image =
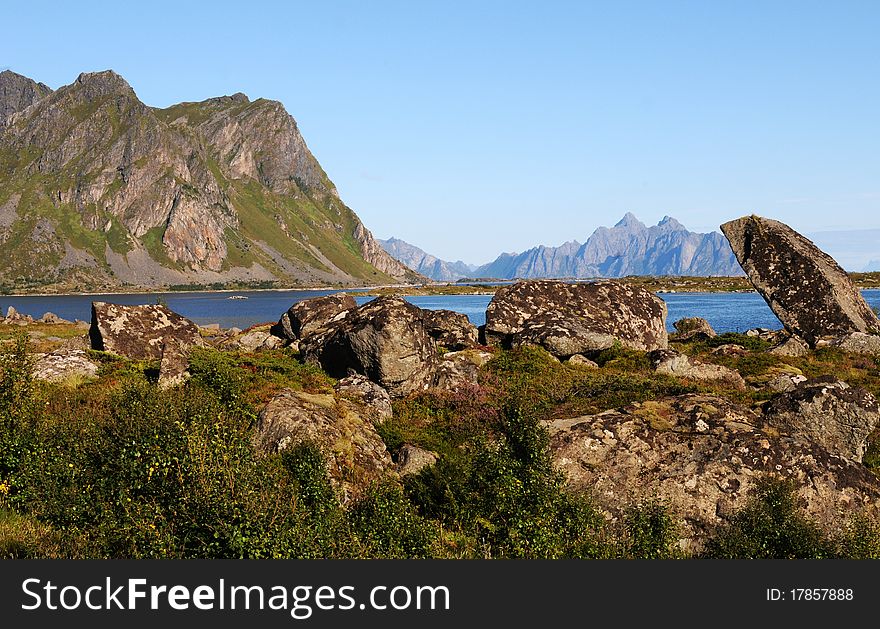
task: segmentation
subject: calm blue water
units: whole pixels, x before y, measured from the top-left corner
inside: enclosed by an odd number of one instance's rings
[[[38,317],[47,311],[69,320],[80,319],[88,321],[90,317],[90,305],[93,300],[125,304],[155,303],[159,298],[174,311],[200,324],[218,323],[223,327],[234,327],[244,328],[257,323],[277,321],[281,314],[294,303],[301,300],[332,293],[336,291],[244,291],[236,294],[247,296],[248,300],[229,300],[230,293],[202,292],[188,293],[136,294],[0,297],[0,306],[4,312],[10,304],[22,313]],[[659,295],[667,302],[669,315],[667,320],[671,331],[673,322],[683,317],[694,316],[704,317],[719,332],[740,332],[755,327],[778,328],[782,326],[762,298],[756,293],[675,293]],[[487,295],[457,295],[453,296],[408,297],[413,304],[426,309],[448,309],[464,313],[477,325],[485,323],[485,310],[492,296]],[[880,290],[862,291],[871,307],[880,308]],[[358,303],[365,303],[370,298],[357,298]]]

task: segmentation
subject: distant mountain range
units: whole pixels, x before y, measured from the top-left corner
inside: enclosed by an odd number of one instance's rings
[[[623,277],[629,275],[730,276],[744,274],[725,238],[720,232],[702,233],[690,232],[675,219],[667,216],[655,226],[648,227],[628,212],[613,228],[600,227],[582,244],[574,240],[557,247],[538,246],[521,253],[504,253],[490,263],[477,267],[460,262],[446,262],[396,238],[379,242],[391,255],[419,273],[438,281],[453,281],[464,277],[508,279],[525,278],[564,278]]]
[[[864,267],[863,272],[880,272],[880,260],[872,260]]]
[[[393,237],[387,240],[377,239],[380,245],[394,258],[413,270],[436,281],[453,281],[471,276],[478,267],[460,261],[452,262],[445,261],[427,253],[421,249],[402,240]]]

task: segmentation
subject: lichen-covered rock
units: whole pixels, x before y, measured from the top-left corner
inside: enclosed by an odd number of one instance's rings
[[[401,477],[416,474],[425,468],[435,464],[438,459],[436,453],[418,447],[411,444],[404,444],[397,453],[398,472]]]
[[[171,338],[162,345],[158,383],[159,388],[166,389],[182,384],[188,380],[190,376],[189,369],[189,355],[192,348],[188,345],[179,343]]]
[[[309,299],[294,303],[281,317],[279,321],[271,330],[274,335],[289,341],[301,339],[326,331],[332,324],[341,320],[351,311],[355,309],[357,305],[353,297],[345,292]]]
[[[458,351],[478,346],[478,330],[470,321],[467,315],[448,310],[423,310],[423,314],[426,328],[429,334],[435,341],[438,346],[443,347],[451,351]]]
[[[855,332],[833,341],[833,345],[845,351],[853,353],[880,356],[880,336],[872,334],[868,334],[860,332]]]
[[[473,385],[478,382],[480,370],[494,355],[490,352],[474,349],[445,353],[439,363],[433,384],[437,388],[453,391],[465,386]]]
[[[310,443],[319,448],[324,455],[331,480],[347,499],[356,498],[373,482],[378,480],[395,469],[391,457],[369,418],[365,417],[363,407],[349,400],[326,394],[312,394],[286,389],[276,394],[265,406],[259,416],[254,444],[262,452],[277,452],[301,443]]]
[[[336,392],[341,396],[359,403],[372,412],[374,421],[381,421],[392,417],[393,413],[391,398],[386,390],[362,375],[354,374],[339,381],[335,387]]]
[[[830,256],[820,250],[810,241],[783,223],[752,215],[723,224],[721,228],[750,281],[790,333],[801,337],[814,347],[821,337],[838,337],[854,332],[880,332],[880,322],[845,272]]]
[[[647,355],[657,373],[683,378],[706,381],[714,381],[719,382],[738,390],[746,390],[746,385],[741,375],[735,370],[719,365],[708,363],[704,363],[674,350],[655,350]]]
[[[32,374],[35,379],[53,382],[62,382],[77,379],[89,379],[97,377],[99,366],[89,359],[86,351],[79,349],[61,349],[50,353],[36,355]]]
[[[645,289],[613,281],[569,284],[564,282],[539,280],[521,282],[498,289],[486,311],[485,337],[488,344],[509,347],[526,344],[540,345],[556,356],[564,357],[608,348],[616,341],[629,348],[646,351],[668,347],[668,339],[665,325],[666,303]]]
[[[712,353],[716,355],[727,356],[740,356],[747,355],[748,351],[743,346],[738,344],[729,343],[718,346],[712,350]]]
[[[421,309],[398,297],[379,297],[350,312],[342,319],[333,323],[326,333],[312,335],[302,340],[299,351],[307,362],[320,365],[331,377],[344,378],[352,372],[361,374],[385,388],[392,397],[403,397],[415,391],[426,389],[432,384],[439,356],[435,343],[426,330]]]
[[[793,437],[799,437],[820,445],[830,453],[861,463],[866,449],[867,438],[880,421],[880,407],[873,395],[858,387],[851,387],[846,383],[829,376],[799,382],[791,391],[778,395],[764,406],[764,416],[769,426]]]
[[[673,326],[676,330],[675,340],[684,341],[695,339],[703,339],[714,338],[717,334],[708,322],[704,318],[698,317],[689,317],[680,319],[674,322]]]
[[[841,521],[841,515],[863,511],[873,515],[880,513],[880,479],[862,465],[831,454],[816,444],[761,428],[763,419],[752,411],[715,396],[687,395],[640,403],[595,415],[555,421],[550,424],[552,459],[574,489],[587,491],[610,517],[620,517],[630,502],[660,497],[682,521],[681,542],[687,549],[698,550],[708,534],[746,504],[757,478],[769,474],[793,479],[809,514],[830,529]]]
[[[809,354],[809,347],[806,342],[795,336],[791,336],[781,343],[768,351],[772,354],[781,356],[796,357],[801,357]]]
[[[203,344],[197,325],[162,305],[156,304],[130,306],[100,302],[92,302],[92,319],[89,333],[92,349],[109,352],[137,360],[155,360],[161,358],[163,344],[174,343],[182,347],[191,347]]]
[[[767,386],[771,391],[780,392],[787,392],[795,390],[799,384],[807,381],[806,376],[789,373],[783,373],[774,377],[767,382]]]

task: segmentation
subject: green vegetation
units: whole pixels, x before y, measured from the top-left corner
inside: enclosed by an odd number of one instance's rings
[[[302,443],[272,456],[257,454],[252,443],[260,406],[281,387],[327,394],[335,382],[316,367],[303,365],[289,349],[249,353],[199,349],[192,355],[189,382],[164,392],[157,387],[158,363],[130,361],[94,351],[91,357],[102,364],[97,381],[59,385],[31,381],[27,339],[19,333],[0,345],[0,557],[492,557],[671,558],[688,556],[678,545],[679,518],[672,507],[656,499],[625,505],[620,518],[610,523],[588,495],[572,492],[552,465],[544,420],[600,411],[664,396],[703,391],[758,402],[761,394],[736,392],[653,374],[643,354],[615,347],[595,356],[601,370],[560,363],[541,349],[527,347],[499,353],[483,370],[480,384],[450,392],[428,391],[394,402],[394,416],[376,427],[391,452],[407,442],[438,453],[439,461],[415,475],[375,483],[357,500],[343,503],[328,475],[323,454],[314,444]],[[802,511],[792,486],[769,477],[760,483],[751,502],[713,534],[696,557],[880,557],[880,530],[875,522],[856,516],[835,531],[824,531]],[[876,363],[829,351],[794,360],[751,351],[745,356],[719,357],[756,379],[784,367],[811,373],[833,366],[864,382],[880,381]],[[706,360],[719,341],[686,344],[683,349]],[[866,462],[878,459],[875,439]],[[752,337],[723,338],[748,344]]]

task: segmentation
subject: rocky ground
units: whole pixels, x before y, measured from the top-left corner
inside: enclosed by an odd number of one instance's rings
[[[0,551],[7,556],[292,556],[587,557],[751,556],[788,557],[873,556],[880,554],[880,405],[880,343],[876,318],[843,273],[816,268],[814,305],[774,299],[791,278],[766,273],[795,233],[764,223],[762,235],[778,235],[764,265],[753,244],[743,265],[787,328],[717,335],[702,318],[682,319],[667,335],[665,304],[648,290],[619,281],[577,285],[537,280],[501,287],[495,294],[480,330],[454,311],[424,311],[395,296],[383,296],[358,307],[350,295],[333,295],[294,304],[276,323],[245,329],[200,328],[164,307],[94,303],[91,323],[62,321],[49,313],[37,322],[10,310],[0,322],[3,357],[0,396]],[[819,258],[797,240],[803,265]]]

